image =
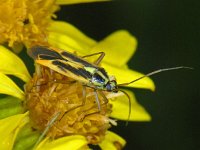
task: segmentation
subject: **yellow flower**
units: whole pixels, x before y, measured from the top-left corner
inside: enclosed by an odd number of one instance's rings
[[[27,44],[30,45],[31,43],[40,42],[44,40],[47,34],[47,27],[49,24],[56,10],[60,7],[56,4],[54,0],[46,0],[42,1],[34,0],[0,0],[0,32],[1,38],[0,43],[2,44],[7,42],[9,47],[15,47],[15,46],[23,43],[27,45]]]
[[[52,18],[56,18],[55,12],[59,9],[59,5],[70,4],[82,3],[91,2],[95,2],[106,1],[104,0],[16,0],[0,0],[0,36],[1,36],[0,40],[0,44],[8,44],[8,46],[13,48],[16,52],[20,51],[22,49],[23,43],[25,46],[29,46],[35,43],[46,43],[46,37],[48,36],[48,32],[47,28],[51,22]]]
[[[22,44],[28,47],[35,44],[39,44],[48,43],[54,46],[77,54],[81,56],[103,51],[106,55],[101,64],[101,67],[105,68],[109,75],[114,75],[119,83],[127,83],[144,75],[140,73],[132,70],[128,68],[127,63],[136,50],[137,42],[135,38],[131,34],[124,30],[116,31],[101,41],[98,42],[88,37],[72,25],[65,22],[53,21],[51,17],[55,17],[55,11],[59,9],[59,4],[73,4],[83,2],[104,1],[102,0],[57,0],[53,1],[49,0],[22,0],[18,1],[10,0],[0,0],[0,37],[1,35],[0,46],[0,93],[11,96],[4,96],[0,98],[0,149],[19,149],[19,150],[32,148],[40,136],[40,131],[33,131],[31,126],[35,120],[30,116],[34,106],[30,107],[30,111],[25,110],[23,105],[27,104],[30,95],[32,101],[32,96],[29,91],[23,91],[14,83],[8,75],[16,76],[26,83],[31,89],[38,89],[38,86],[30,86],[28,85],[38,80],[38,76],[31,77],[25,65],[20,58],[3,45],[7,45],[15,50],[19,50]],[[120,93],[105,93],[110,102],[106,106],[101,108],[100,112],[93,114],[96,116],[84,117],[90,120],[97,120],[96,117],[101,119],[100,124],[103,123],[101,127],[105,128],[99,136],[96,135],[100,130],[88,121],[85,122],[95,134],[90,136],[84,134],[74,133],[78,129],[87,129],[82,127],[81,121],[77,126],[69,131],[74,131],[73,134],[52,140],[49,135],[41,142],[35,148],[39,150],[60,149],[70,149],[74,150],[83,149],[88,149],[87,145],[92,143],[90,137],[97,137],[97,143],[103,149],[121,149],[126,144],[125,140],[114,133],[107,130],[111,124],[115,125],[116,121],[108,118],[109,117],[115,118],[119,120],[127,120],[129,111],[129,104],[126,96]],[[137,103],[135,96],[132,92],[125,90],[129,95],[131,100],[131,114],[128,121],[148,121],[152,118],[141,105]],[[154,90],[155,88],[153,82],[148,77],[126,86]],[[79,84],[79,88],[75,88],[75,96],[82,92],[82,84]],[[93,106],[95,104],[85,104],[82,108]],[[52,124],[52,128],[49,132],[57,127]],[[53,74],[60,78],[58,72]],[[35,119],[40,121],[42,116]],[[81,133],[88,133],[86,130]],[[92,57],[89,61],[93,62]],[[120,55],[120,61],[117,60]],[[34,95],[38,93],[33,91]],[[112,104],[112,113],[110,110]],[[78,114],[74,113],[72,117]],[[37,106],[36,109],[41,110]],[[104,111],[106,113],[99,114]],[[52,121],[52,117],[48,121]],[[72,85],[67,88],[72,88]],[[30,89],[26,87],[25,90]],[[77,98],[71,98],[74,100]],[[48,108],[42,110],[48,110]]]
[[[72,52],[76,51],[77,53],[82,55],[86,54],[95,53],[101,49],[105,51],[106,55],[101,64],[108,72],[110,74],[116,76],[118,83],[124,83],[142,76],[142,74],[131,70],[127,67],[126,63],[131,57],[135,50],[136,46],[136,42],[135,38],[126,31],[123,30],[115,32],[101,41],[97,42],[83,34],[77,29],[71,25],[67,23],[61,22],[54,22],[50,28],[49,39],[48,39],[51,44],[57,47],[64,48],[64,49]],[[20,78],[26,82],[31,78],[25,66],[19,58],[3,46],[0,46],[0,50],[1,56],[6,55],[5,59],[1,59],[0,62],[2,64],[6,62],[10,64],[0,67],[0,72],[2,72],[0,78],[0,92],[6,94],[11,95],[20,99],[24,101],[24,94],[12,81],[6,74],[14,75]],[[51,147],[52,149],[56,148],[61,149],[69,146],[70,149],[74,148],[75,149],[83,148],[88,143],[86,139],[82,136],[78,135],[71,135],[73,136],[68,136],[51,141],[50,139],[47,139],[39,145],[38,149],[48,149]],[[121,94],[117,95],[111,93],[106,96],[113,98],[108,101],[113,105],[112,110],[111,117],[122,120],[127,120],[128,113],[129,109],[128,101],[126,101],[127,97]],[[148,121],[151,119],[149,115],[142,106],[138,104],[134,96],[130,91],[126,91],[129,95],[131,99],[131,108],[132,112],[129,121]],[[11,133],[16,135],[24,122],[23,120],[29,120],[28,114],[25,114],[20,116],[18,115],[7,118],[0,121],[0,125],[5,123],[9,124],[13,124],[12,117],[17,117],[18,121],[19,120],[15,127],[12,127],[7,134],[9,138],[3,138],[6,136],[0,136],[2,143],[7,142],[4,140],[10,140],[11,146],[13,145],[14,139],[11,140]],[[107,147],[113,147],[114,150],[115,144],[119,145],[124,146],[125,142],[123,139],[111,132],[107,131],[105,138],[99,145],[103,148]],[[128,86],[133,87],[140,88],[144,88],[154,90],[154,84],[149,78],[145,78]],[[78,147],[74,147],[73,141],[79,142]],[[119,54],[122,61],[117,61]],[[4,131],[4,129],[0,127],[0,131]],[[115,139],[115,143],[113,145],[113,138]],[[120,143],[116,143],[117,140]],[[120,51],[123,50],[123,53]],[[57,45],[57,43],[61,43]]]

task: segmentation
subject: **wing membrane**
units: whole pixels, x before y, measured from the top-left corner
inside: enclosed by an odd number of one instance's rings
[[[34,46],[29,50],[29,54],[34,60],[35,58],[36,63],[43,65],[57,72],[74,79],[82,82],[87,83],[89,82],[91,78],[91,74],[83,68],[86,67],[92,67],[96,68],[96,66],[90,63],[79,57],[67,52],[62,50],[49,47],[38,46]]]

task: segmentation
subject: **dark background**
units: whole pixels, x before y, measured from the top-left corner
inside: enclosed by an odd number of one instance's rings
[[[138,150],[195,150],[200,149],[200,126],[199,122],[200,118],[199,114],[200,104],[200,90],[199,85],[200,64],[199,60],[200,56],[200,49],[199,45],[200,37],[200,1],[184,0],[134,0],[116,0],[112,2],[64,6],[58,14],[58,19],[67,21],[73,24],[85,33],[96,40],[100,40],[112,32],[119,29],[126,29],[136,36],[139,44],[135,55],[129,62],[129,67],[138,71],[145,73],[161,68],[177,66],[182,65],[194,67],[194,70],[178,70],[159,74],[152,77],[156,85],[156,91],[152,92],[147,90],[136,89],[132,89],[135,93],[138,100],[148,111],[152,116],[153,120],[150,122],[131,122],[126,127],[124,122],[120,122],[118,127],[112,129],[127,140],[127,144],[125,149],[130,150],[134,149]]]

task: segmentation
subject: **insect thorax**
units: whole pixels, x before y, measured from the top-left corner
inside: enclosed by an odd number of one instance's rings
[[[85,71],[86,70],[91,74],[91,78],[89,84],[87,85],[93,88],[101,90],[110,91],[116,92],[117,90],[117,84],[115,78],[112,76],[109,77],[104,69],[99,67],[98,68],[90,67],[85,67]]]

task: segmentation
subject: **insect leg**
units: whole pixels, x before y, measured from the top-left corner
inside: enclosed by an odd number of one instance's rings
[[[127,96],[129,104],[129,108],[128,117],[126,123],[127,126],[128,124],[129,119],[130,121],[131,111],[131,101],[130,97],[125,91],[121,90],[118,91],[120,91],[126,96]]]
[[[91,57],[91,56],[100,55],[96,61],[94,63],[95,65],[99,65],[99,64],[102,60],[104,58],[105,54],[104,52],[99,52],[97,53],[96,53],[88,55],[82,56],[82,58]]]
[[[83,100],[81,106],[83,106],[85,104],[86,100],[86,88],[87,87],[83,86],[82,94],[83,98],[82,97]]]
[[[108,99],[107,98],[103,92],[99,90],[98,93],[103,97],[104,101],[104,103],[102,104],[107,104],[108,103]]]
[[[102,104],[103,105],[106,105],[108,103],[108,99],[107,98],[103,92],[99,90],[97,91],[98,90],[94,90],[94,92],[96,100],[98,106],[98,110],[94,112],[86,114],[84,117],[84,118],[88,116],[100,113],[101,109]],[[99,97],[98,98],[98,93],[101,95],[104,100],[104,101],[105,102],[100,104]]]
[[[90,114],[99,113],[101,110],[101,106],[107,104],[108,102],[108,100],[102,91],[98,90],[100,91],[94,90],[95,98],[96,98],[96,102],[98,106],[98,111]],[[98,93],[101,95],[104,100],[105,101],[101,104],[99,100]],[[89,113],[88,115],[90,115]]]
[[[101,105],[98,95],[98,93],[103,97],[104,101],[103,105],[104,104],[107,104],[108,103],[108,99],[106,97],[101,91],[96,91],[98,90],[94,89],[94,94],[98,109],[99,110],[92,113],[86,114],[85,114],[83,118],[80,119],[83,120],[86,116],[91,115],[97,113],[99,113],[101,111],[101,107],[102,103]],[[59,121],[62,120],[62,119],[66,114],[75,109],[81,107],[85,105],[86,99],[86,86],[83,86],[82,99],[82,104],[79,105],[74,107],[75,108],[72,108],[64,113],[60,119],[59,120]]]
[[[86,87],[85,86],[81,86],[83,87],[82,94],[82,103],[79,105],[74,107],[69,110],[68,110],[65,112],[64,113],[60,119],[59,120],[59,121],[62,120],[62,119],[65,115],[71,111],[80,107],[84,106],[86,101]]]
[[[35,144],[33,149],[35,149],[38,145],[43,139],[44,137],[52,126],[55,122],[60,114],[60,112],[59,112],[54,115],[56,116],[52,116],[54,117],[48,122],[47,126],[40,136]]]
[[[101,106],[98,95],[97,90],[94,90],[95,98],[96,98],[96,102],[98,107],[98,111],[102,110],[101,109],[101,108],[100,104]]]
[[[94,112],[86,114],[85,115],[82,119],[83,120],[86,116],[98,113],[101,111],[101,105],[109,103],[108,102],[108,100],[105,96],[101,91],[96,91],[98,90],[94,89],[94,94],[95,98],[98,108],[98,110]],[[83,86],[85,90],[83,90],[83,93],[84,97],[82,105],[80,107],[84,105],[86,100],[86,89],[85,88],[87,87]],[[106,103],[101,104],[99,98],[98,93],[100,93],[100,94],[103,98],[105,102]]]
[[[64,84],[73,84],[77,81],[72,81],[66,82],[62,80],[56,80],[58,79],[54,80],[43,83],[40,84],[39,82],[39,84],[37,83],[32,86],[32,88],[28,91],[25,92],[32,93],[32,90],[36,88],[37,90],[38,91],[39,91],[41,86],[47,86],[50,82],[50,84],[53,83],[57,83],[58,82]]]

